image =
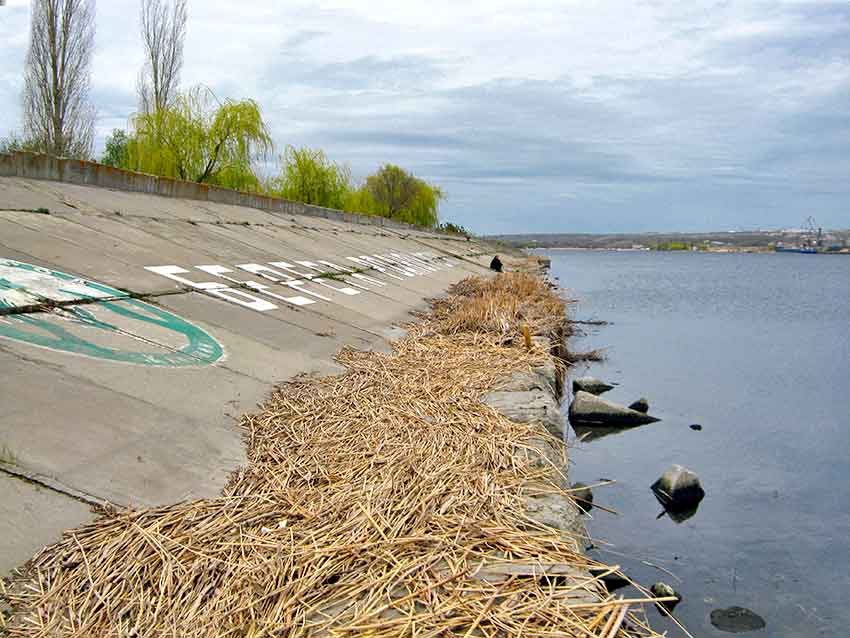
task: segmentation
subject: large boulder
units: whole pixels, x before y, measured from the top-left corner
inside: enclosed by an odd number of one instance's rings
[[[699,505],[705,494],[698,477],[695,473],[680,465],[676,464],[666,471],[650,488],[666,510],[674,512],[682,511],[689,511]]]
[[[638,411],[606,400],[585,391],[577,391],[569,409],[569,419],[571,424],[588,427],[598,426],[621,427],[629,427],[647,424],[659,421],[659,419]]]
[[[580,378],[573,379],[572,386],[574,392],[584,391],[594,395],[600,395],[611,390],[614,386],[606,383],[594,377],[578,377]]]

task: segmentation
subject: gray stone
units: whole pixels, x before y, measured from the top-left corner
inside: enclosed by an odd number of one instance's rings
[[[572,386],[574,392],[582,391],[597,395],[610,391],[615,386],[613,386],[593,377],[582,377],[573,379]]]
[[[560,412],[560,407],[550,391],[530,390],[528,391],[498,391],[488,394],[484,399],[484,403],[490,406],[511,420],[523,423],[530,423],[539,422],[552,434],[559,438],[563,437],[563,418]]]
[[[503,392],[536,390],[545,391],[555,394],[556,378],[554,374],[550,375],[546,368],[541,367],[528,371],[514,373],[498,382],[495,389]]]
[[[569,484],[566,477],[568,471],[564,446],[551,437],[545,436],[535,436],[514,447],[514,455],[519,462],[526,463],[534,470],[545,470],[556,484],[563,489],[568,489]]]
[[[636,401],[629,405],[629,408],[645,414],[649,412],[649,404],[647,399],[642,397]]]
[[[710,615],[711,624],[719,630],[729,633],[741,633],[759,630],[766,627],[766,623],[762,617],[748,609],[736,606],[733,606],[726,609],[717,609],[712,611]]]
[[[662,582],[657,582],[649,589],[655,598],[676,598],[674,600],[656,603],[656,606],[663,615],[669,615],[679,603],[682,599],[681,595],[670,586]]]
[[[606,400],[587,392],[577,392],[569,409],[569,419],[572,424],[587,426],[602,426],[625,427],[641,425],[657,422],[658,419],[638,411]]]
[[[591,488],[584,483],[578,482],[573,484],[570,490],[570,494],[575,501],[577,506],[584,512],[589,512],[593,506],[593,494]]]
[[[527,514],[530,521],[525,527],[530,530],[536,529],[533,523],[540,524],[565,532],[563,539],[569,539],[574,543],[576,551],[581,551],[581,546],[577,540],[587,535],[580,516],[580,511],[573,501],[557,494],[542,494],[544,495],[527,496],[524,500]]]
[[[698,477],[695,473],[680,465],[676,464],[666,471],[650,488],[667,511],[680,511],[691,510],[704,498],[705,494]]]

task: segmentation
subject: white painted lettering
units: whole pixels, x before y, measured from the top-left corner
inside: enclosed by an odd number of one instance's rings
[[[279,300],[298,306],[310,305],[314,302],[301,296],[288,297],[276,294],[270,291],[268,286],[252,280],[245,281],[236,279],[226,274],[234,272],[233,270],[219,265],[205,265],[196,267],[201,270],[235,283],[240,284]]]
[[[179,275],[190,273],[190,271],[175,265],[168,265],[166,266],[161,266],[145,267],[145,269],[191,287],[201,290],[211,290],[229,287],[221,282],[195,282]]]

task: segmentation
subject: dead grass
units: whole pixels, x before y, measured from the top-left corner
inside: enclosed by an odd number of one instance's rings
[[[615,637],[655,636],[638,609],[646,602],[614,599],[600,581],[607,568],[577,552],[575,538],[528,518],[524,502],[529,493],[566,495],[530,442],[544,436],[538,426],[514,423],[481,403],[480,398],[506,375],[545,363],[551,355],[542,345],[504,340],[527,325],[534,334],[551,334],[563,320],[563,305],[542,283],[524,275],[504,275],[492,280],[464,280],[388,354],[344,350],[338,357],[347,373],[321,379],[297,379],[280,387],[260,410],[241,419],[250,456],[248,465],[234,473],[221,497],[142,510],[105,512],[95,523],[67,532],[62,541],[39,554],[8,589],[14,613],[6,630],[10,636],[174,636],[187,637],[356,636],[556,636]]]

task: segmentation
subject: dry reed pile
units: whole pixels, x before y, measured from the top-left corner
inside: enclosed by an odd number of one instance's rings
[[[533,334],[549,334],[565,323],[563,305],[543,283],[532,276],[505,274],[492,281],[466,279],[386,355],[345,350],[338,356],[347,373],[321,379],[301,378],[282,386],[258,412],[242,418],[250,464],[234,473],[221,497],[143,510],[106,512],[94,523],[66,533],[61,542],[43,551],[7,589],[14,611],[6,629],[10,636],[376,636],[550,636],[623,637],[652,636],[637,601],[617,600],[586,569],[603,567],[578,552],[573,538],[528,518],[523,501],[529,494],[562,493],[556,472],[528,442],[543,436],[540,427],[512,422],[481,403],[480,399],[503,376],[545,363],[551,354],[535,342],[529,351],[518,336],[526,325]]]

